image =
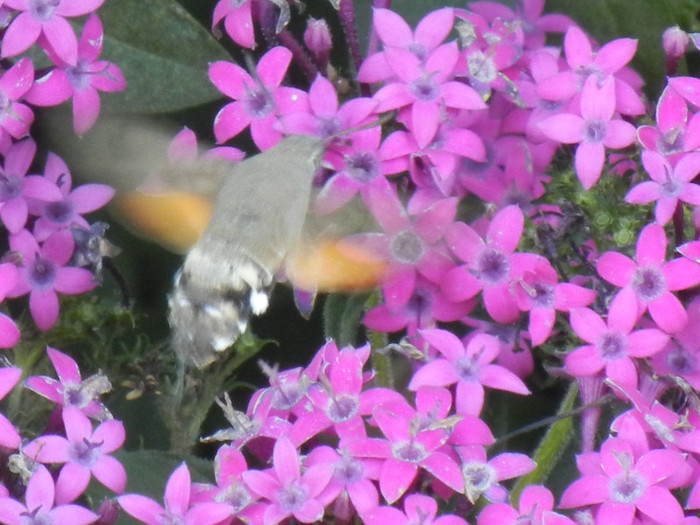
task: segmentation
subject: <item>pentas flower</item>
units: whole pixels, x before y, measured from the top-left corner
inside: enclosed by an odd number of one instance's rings
[[[449,300],[438,286],[419,276],[412,296],[401,308],[393,309],[386,304],[381,304],[370,310],[364,315],[362,322],[369,329],[381,332],[395,332],[406,329],[407,335],[415,335],[420,329],[431,328],[435,327],[437,321],[446,322],[458,321],[465,318],[477,305],[476,299],[456,301]]]
[[[61,0],[57,2],[53,0],[5,0],[3,6],[22,11],[11,23],[4,35],[0,52],[3,58],[17,55],[25,51],[42,37],[44,42],[65,62],[75,64],[77,59],[78,51],[78,44],[76,36],[70,24],[64,17],[73,17],[85,15],[98,9],[105,0]]]
[[[187,465],[184,463],[172,473],[167,482],[164,495],[164,506],[145,496],[138,494],[129,494],[118,497],[117,501],[127,514],[139,521],[151,525],[169,525],[175,523],[206,525],[214,525],[230,517],[233,511],[232,507],[226,504],[218,502],[205,502],[193,504],[190,499],[192,487],[190,475]]]
[[[565,369],[574,376],[586,376],[593,375],[605,368],[605,375],[616,383],[636,387],[638,376],[633,358],[646,358],[658,352],[669,342],[669,335],[656,328],[649,328],[632,331],[638,319],[637,310],[637,301],[633,294],[620,292],[614,298],[608,310],[607,320],[603,320],[596,312],[587,308],[573,308],[570,313],[571,326],[578,336],[589,344],[578,348],[566,356]]]
[[[11,348],[20,340],[21,333],[13,319],[3,313],[0,313],[0,348]],[[0,266],[0,303],[4,300],[11,291],[16,287],[19,276],[17,268],[14,264],[8,263],[2,263]]]
[[[0,446],[12,450],[17,450],[21,444],[21,436],[15,426],[9,420],[6,416],[0,413]],[[21,368],[11,367],[4,367],[0,369],[0,402],[15,387],[21,378],[22,372]]]
[[[59,306],[57,293],[72,295],[80,294],[96,288],[97,284],[92,274],[87,269],[66,266],[70,260],[73,253],[74,241],[70,231],[64,230],[54,233],[40,246],[32,235],[26,230],[10,235],[10,248],[22,255],[22,264],[19,269],[19,283],[10,293],[9,297],[17,297],[28,294],[31,315],[39,329],[46,331],[53,327],[58,318]]]
[[[126,473],[121,463],[109,455],[123,445],[125,438],[124,424],[120,421],[112,420],[103,422],[93,430],[91,421],[77,407],[65,406],[62,415],[66,437],[55,435],[42,435],[21,448],[23,453],[31,459],[46,464],[63,464],[57,479],[55,499],[58,504],[71,502],[84,492],[92,476],[115,493],[122,493],[126,485]]]
[[[614,118],[615,106],[615,82],[610,76],[600,81],[596,76],[590,75],[582,88],[580,99],[580,115],[575,113],[562,113],[548,118],[540,122],[540,129],[549,139],[568,144],[578,144],[575,156],[575,167],[577,175],[585,189],[591,188],[598,180],[602,172],[605,159],[605,148],[620,149],[628,146],[635,141],[636,131],[633,125],[619,118]]]
[[[531,268],[538,256],[525,253],[514,253],[523,231],[525,217],[518,206],[508,206],[497,213],[489,226],[484,240],[472,227],[458,221],[449,227],[445,236],[450,250],[465,264],[451,270],[444,275],[441,288],[446,297],[453,301],[463,301],[471,298],[481,291],[485,307],[490,316],[496,321],[503,324],[511,324],[518,318],[519,310],[515,296],[511,293],[513,276],[519,268]]]
[[[237,518],[251,522],[261,522],[264,506],[256,502],[257,496],[250,491],[243,481],[242,474],[248,470],[245,458],[238,448],[225,444],[218,449],[214,462],[214,471],[216,479],[216,485],[194,484],[192,488],[191,500],[192,504],[203,502],[214,501],[230,505]]]
[[[672,340],[659,352],[652,356],[650,360],[654,373],[660,376],[666,376],[679,377],[686,381],[696,390],[700,390],[700,341],[700,299],[696,298],[687,305],[686,309],[688,317],[688,323],[683,329],[673,334]]]
[[[331,81],[318,74],[309,89],[309,112],[295,112],[283,117],[279,127],[286,134],[302,134],[318,136],[322,138],[328,138],[345,130],[349,130],[368,123],[373,115],[373,111],[377,104],[374,99],[361,97],[350,99],[339,107],[337,91]]]
[[[532,345],[537,346],[546,341],[554,328],[557,310],[567,312],[573,308],[589,305],[595,298],[596,294],[593,290],[587,289],[572,283],[558,283],[558,277],[556,271],[545,257],[537,257],[534,267],[517,269],[520,275],[514,279],[516,284],[515,293],[519,308],[523,311],[529,311],[529,322],[528,331]]]
[[[536,465],[534,461],[524,454],[512,453],[499,454],[488,461],[486,450],[481,446],[465,446],[456,448],[462,461],[462,472],[465,484],[465,494],[471,503],[475,503],[482,495],[491,502],[504,502],[508,496],[508,490],[501,485],[500,481],[514,478],[526,474],[534,469]]]
[[[53,233],[73,225],[87,229],[91,226],[81,215],[101,208],[109,202],[116,191],[112,187],[102,184],[85,184],[71,189],[72,181],[70,173],[66,164],[59,156],[49,152],[46,162],[44,172],[44,178],[56,184],[61,191],[62,199],[33,206],[29,209],[40,209],[40,216],[34,227],[34,235],[40,242],[46,239]]]
[[[657,102],[655,120],[656,126],[646,125],[638,127],[637,131],[638,139],[644,148],[655,151],[664,156],[673,156],[679,153],[692,151],[700,147],[700,114],[691,114],[685,100],[670,84],[665,87]]]
[[[453,8],[445,8],[430,12],[417,24],[414,32],[401,16],[392,10],[380,8],[373,8],[373,32],[386,48],[391,47],[402,49],[412,52],[418,59],[422,61],[447,38],[453,26],[454,12]],[[384,81],[394,76],[387,57],[383,52],[371,54],[365,58],[359,69],[357,77],[360,82],[373,83]]]
[[[272,525],[292,516],[301,523],[312,523],[320,520],[324,513],[324,506],[318,499],[319,494],[325,489],[333,473],[331,464],[318,464],[310,466],[302,472],[298,451],[287,437],[282,437],[276,441],[273,452],[273,467],[266,471],[249,470],[243,474],[243,478],[248,487],[256,494],[270,502],[264,512],[263,519],[265,524]]]
[[[30,58],[22,58],[10,68],[3,72],[0,78],[0,99],[2,99],[2,107],[0,111],[0,127],[3,135],[8,135],[14,139],[18,139],[27,136],[35,116],[31,109],[23,103],[19,102],[30,89],[34,79],[34,67]],[[8,38],[7,33],[3,36],[2,43],[3,47]]]
[[[462,161],[484,162],[486,158],[486,147],[480,137],[472,131],[464,128],[457,128],[444,124],[439,127],[435,137],[431,143],[421,148],[410,131],[397,131],[388,136],[382,143],[381,148],[386,173],[389,175],[408,171],[412,180],[418,188],[414,194],[414,198],[424,190],[438,190],[441,196],[449,196],[455,193],[456,173]]]
[[[462,492],[464,485],[458,465],[452,457],[440,449],[446,442],[449,436],[449,430],[445,428],[422,427],[420,415],[410,408],[388,406],[377,408],[373,413],[373,419],[386,438],[363,438],[350,441],[344,446],[351,454],[361,457],[384,459],[379,476],[379,485],[381,494],[387,502],[392,503],[401,497],[411,486],[416,479],[421,469],[427,472],[456,492]]]
[[[364,198],[366,193],[370,188],[375,187],[386,190],[390,187],[385,175],[383,158],[379,147],[381,140],[381,130],[378,126],[353,133],[349,138],[351,144],[337,145],[326,153],[325,160],[335,173],[325,182],[314,203],[314,209],[318,214],[323,215],[337,211],[359,193]]]
[[[370,211],[385,233],[355,235],[347,241],[352,243],[361,242],[370,253],[388,262],[381,284],[384,300],[391,310],[404,306],[414,293],[418,273],[437,285],[446,271],[454,266],[442,242],[443,237],[449,225],[453,223],[457,209],[457,199],[442,199],[417,213],[409,215],[404,209],[394,189],[371,188],[367,191],[365,201]]]
[[[518,506],[517,510],[507,503],[492,503],[486,506],[480,513],[477,519],[477,525],[518,525],[525,523],[532,525],[575,525],[574,521],[560,514],[553,511],[555,500],[549,489],[540,485],[529,485],[522,492],[518,500]]]
[[[452,80],[452,74],[459,58],[459,52],[456,43],[442,45],[431,52],[424,62],[417,58],[411,51],[395,48],[388,48],[384,51],[387,61],[399,80],[384,86],[373,96],[379,102],[376,109],[378,113],[405,107],[397,120],[410,122],[410,128],[419,146],[424,147],[434,139],[440,123],[447,109],[459,109],[474,110],[485,109],[486,105],[476,91],[463,83]]]
[[[700,205],[700,186],[691,182],[700,171],[700,153],[690,153],[683,155],[677,163],[673,166],[657,152],[647,150],[642,152],[642,164],[652,180],[642,182],[633,187],[625,197],[625,201],[634,204],[646,204],[656,200],[655,216],[656,222],[663,226],[670,221],[680,201],[696,206]]]
[[[10,525],[45,524],[57,524],[86,525],[97,521],[98,515],[79,505],[71,504],[55,505],[55,487],[53,479],[49,471],[41,464],[32,475],[28,483],[24,497],[25,504],[8,497],[0,497],[0,522]]]
[[[666,262],[666,248],[668,241],[662,226],[652,224],[647,226],[640,232],[636,247],[636,262],[619,252],[606,252],[597,260],[597,272],[607,281],[623,289],[620,293],[633,293],[637,300],[637,315],[641,316],[647,309],[660,328],[671,334],[680,330],[687,324],[687,314],[679,299],[671,292],[690,288],[700,283],[700,266],[687,259],[681,258]]]
[[[567,16],[555,13],[547,14],[542,14],[545,4],[545,0],[519,0],[512,9],[506,5],[495,2],[485,1],[470,2],[469,10],[484,16],[490,23],[499,18],[512,24],[521,26],[524,34],[524,46],[529,49],[541,49],[545,44],[546,33],[554,32],[559,33],[564,33],[568,27],[575,25],[574,21]]]
[[[245,0],[234,2],[230,0],[219,0],[214,8],[212,16],[212,31],[216,36],[220,36],[220,32],[216,26],[223,20],[225,29],[228,35],[238,44],[246,48],[251,49],[255,48],[255,34],[252,16],[252,6],[253,0]]]
[[[662,525],[676,525],[681,523],[684,517],[681,505],[664,484],[665,480],[685,465],[685,459],[682,453],[672,450],[652,450],[636,457],[629,442],[618,438],[610,438],[602,444],[600,453],[587,453],[577,457],[577,465],[583,476],[569,485],[562,496],[560,507],[567,509],[591,505],[596,505],[594,512],[596,523],[613,523],[621,525],[631,525],[637,519],[644,517]]]
[[[373,479],[379,479],[382,461],[378,459],[358,457],[351,454],[344,448],[344,443],[342,439],[337,449],[326,446],[315,446],[304,460],[304,465],[308,467],[318,464],[325,464],[332,465],[333,474],[327,486],[317,498],[328,508],[332,503],[333,515],[336,520],[351,520],[355,515],[363,513],[378,506],[379,502],[379,495]]]
[[[416,371],[409,384],[409,390],[416,390],[423,386],[446,386],[456,384],[455,401],[457,413],[478,416],[481,412],[484,401],[484,386],[526,395],[530,392],[521,379],[504,367],[492,363],[496,358],[500,349],[500,344],[496,338],[487,334],[476,334],[466,345],[457,336],[445,330],[437,329],[428,329],[420,332],[421,337],[440,353],[441,357],[431,360]]]
[[[48,49],[48,53],[57,67],[36,81],[33,87],[27,94],[26,101],[39,106],[53,106],[73,97],[73,122],[74,130],[77,135],[82,135],[92,127],[98,118],[101,104],[98,91],[113,92],[125,89],[126,82],[120,68],[111,62],[98,60],[102,50],[103,38],[103,27],[98,15],[91,14],[85,23],[77,49],[77,60],[69,63]]]
[[[107,377],[100,373],[91,376],[83,380],[78,365],[69,355],[47,346],[47,354],[56,371],[58,380],[45,376],[30,376],[25,382],[26,387],[60,406],[65,407],[73,406],[81,410],[84,414],[103,420],[112,418],[108,410],[99,400],[99,396],[110,391],[112,387]]]
[[[438,517],[438,504],[432,497],[420,494],[411,494],[405,498],[403,505],[404,512],[396,508],[384,506],[378,507],[362,515],[362,522],[368,525],[385,525],[388,523],[400,525],[410,525],[416,523],[424,525],[467,525],[467,522],[459,516],[446,514]]]
[[[342,349],[334,360],[326,365],[322,371],[318,382],[309,390],[308,397],[314,405],[300,414],[289,433],[290,440],[298,446],[332,426],[335,433],[342,439],[363,436],[365,432],[363,417],[371,415],[374,408],[390,402],[396,402],[403,397],[393,390],[377,387],[368,389],[363,392],[363,362],[360,355],[369,353],[369,346],[357,349],[349,347]]]
[[[11,233],[17,233],[25,226],[29,215],[29,203],[35,201],[44,202],[61,201],[62,195],[58,187],[52,182],[39,175],[26,175],[33,161],[36,150],[36,144],[31,138],[12,144],[5,154],[3,166],[0,172],[0,218],[7,229]]]
[[[221,92],[234,100],[219,111],[214,120],[214,132],[218,143],[222,143],[238,134],[250,124],[251,137],[260,150],[268,149],[277,143],[283,136],[277,129],[277,122],[280,117],[293,112],[308,112],[308,94],[298,89],[280,86],[292,59],[292,52],[283,47],[274,47],[261,57],[256,68],[255,78],[238,65],[229,62],[219,61],[209,65],[209,78]]]
[[[559,101],[568,100],[578,94],[591,75],[597,78],[593,82],[607,82],[609,78],[614,84],[613,109],[624,115],[641,115],[646,111],[638,90],[642,81],[630,70],[625,68],[636,52],[638,41],[628,38],[615,39],[594,52],[590,37],[574,24],[567,29],[564,40],[566,60],[571,70],[565,70],[553,76],[546,82],[541,83],[538,88],[538,94],[546,100]],[[609,105],[610,100],[601,104]]]

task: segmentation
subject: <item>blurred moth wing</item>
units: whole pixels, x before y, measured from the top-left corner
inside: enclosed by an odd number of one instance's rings
[[[100,120],[97,126],[81,139],[52,134],[56,148],[78,171],[97,181],[115,186],[118,191],[111,208],[129,229],[177,253],[187,254],[169,297],[169,320],[172,328],[171,343],[180,358],[202,368],[214,361],[219,353],[232,345],[246,326],[251,315],[259,315],[267,309],[270,293],[277,279],[286,279],[297,288],[310,293],[329,291],[353,292],[374,287],[385,265],[370,253],[342,241],[345,235],[367,230],[368,212],[361,203],[346,207],[337,215],[318,217],[309,212],[314,177],[324,152],[324,142],[321,138],[303,135],[287,136],[273,148],[237,163],[211,158],[165,162],[173,133],[151,122],[115,117]]]

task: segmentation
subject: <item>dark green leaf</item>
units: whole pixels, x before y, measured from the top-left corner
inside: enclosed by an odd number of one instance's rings
[[[123,92],[102,97],[107,110],[123,112],[171,112],[203,104],[222,97],[207,78],[208,63],[231,58],[206,28],[200,24],[174,0],[113,0],[105,3],[99,13],[105,27],[105,40],[102,58],[112,61],[119,65],[127,80],[128,88]]]
[[[327,338],[331,338],[335,340],[339,347],[357,344],[358,329],[362,316],[364,313],[367,296],[363,294],[349,295],[334,294],[327,297],[324,306],[324,312],[325,334]]]

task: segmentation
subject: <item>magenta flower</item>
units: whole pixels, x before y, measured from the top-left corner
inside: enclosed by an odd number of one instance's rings
[[[10,235],[10,248],[22,255],[22,265],[19,269],[19,282],[10,294],[11,298],[28,294],[31,315],[39,329],[46,331],[53,327],[58,318],[59,306],[57,293],[72,295],[81,294],[98,286],[91,272],[85,269],[66,266],[73,254],[74,242],[72,234],[67,230],[58,231],[47,238],[41,247],[33,236],[26,230]]]
[[[244,455],[233,445],[223,445],[218,450],[214,462],[214,469],[217,485],[194,484],[191,499],[192,504],[210,501],[214,501],[230,505],[237,518],[253,523],[262,518],[263,505],[256,503],[257,497],[247,487],[243,481],[242,475],[248,468]]]
[[[366,313],[362,321],[369,329],[382,332],[395,332],[405,329],[408,335],[414,335],[421,329],[435,327],[436,321],[449,322],[457,321],[465,318],[476,306],[476,300],[453,301],[448,299],[438,286],[420,278],[416,284],[413,296],[399,309],[392,309],[386,304],[379,305]]]
[[[373,414],[374,420],[386,438],[364,438],[348,441],[345,448],[354,456],[384,459],[379,476],[380,492],[387,502],[392,503],[399,499],[411,486],[416,479],[421,469],[429,473],[455,492],[462,492],[464,485],[459,466],[452,456],[441,449],[449,437],[449,429],[437,427],[421,427],[422,416],[404,401],[396,406],[378,407]]]
[[[673,333],[682,329],[687,324],[687,314],[679,299],[671,292],[690,288],[700,283],[700,266],[687,259],[676,259],[665,263],[667,240],[663,227],[652,224],[647,226],[640,232],[636,247],[636,262],[624,255],[617,252],[607,252],[598,259],[597,270],[604,279],[616,286],[624,288],[623,293],[634,293],[638,302],[637,315],[639,316],[648,309],[655,322],[666,332]]]
[[[646,204],[656,200],[655,217],[657,223],[663,226],[670,221],[678,205],[679,201],[694,205],[700,205],[700,186],[691,182],[700,171],[700,153],[690,153],[683,155],[674,167],[657,152],[646,150],[642,152],[642,163],[652,180],[639,183],[629,191],[625,198],[626,202],[637,204]]]
[[[547,340],[555,324],[557,310],[567,312],[571,309],[588,305],[594,301],[596,294],[593,290],[587,289],[572,283],[558,283],[558,277],[554,269],[546,258],[538,257],[533,268],[521,269],[521,275],[515,279],[516,284],[515,293],[519,308],[523,311],[529,311],[529,322],[528,331],[532,345],[536,346],[541,344]]]
[[[38,175],[26,175],[33,161],[36,150],[36,143],[31,139],[26,139],[12,145],[4,156],[4,165],[0,173],[0,217],[7,230],[11,233],[17,233],[25,226],[29,213],[29,203],[36,201],[42,202],[49,201],[59,201],[63,196],[54,183]]]
[[[637,132],[639,141],[644,148],[655,151],[664,156],[668,156],[697,149],[700,145],[700,114],[690,115],[685,99],[669,84],[664,90],[657,101],[655,120],[657,126],[645,125],[639,126]]]
[[[664,481],[685,465],[685,458],[680,452],[672,450],[652,450],[636,457],[631,446],[627,441],[617,438],[610,438],[603,443],[600,453],[578,456],[578,466],[583,476],[568,487],[562,496],[560,507],[565,508],[573,508],[591,505],[598,505],[594,511],[596,523],[614,523],[618,525],[629,525],[643,516],[662,525],[675,525],[680,524],[684,516],[679,502],[664,485]]]
[[[349,145],[338,145],[327,151],[325,159],[335,172],[325,183],[314,203],[314,209],[318,214],[323,215],[335,212],[350,201],[353,197],[359,193],[364,197],[369,188],[375,187],[386,189],[390,186],[385,176],[383,159],[379,148],[381,140],[381,130],[378,126],[352,133],[349,138],[351,142]]]
[[[490,316],[496,321],[503,324],[513,323],[519,315],[519,311],[515,296],[512,292],[512,277],[518,268],[530,268],[538,256],[524,253],[514,253],[523,231],[524,217],[519,207],[513,205],[502,209],[492,220],[484,240],[471,226],[458,222],[450,226],[446,234],[446,238],[449,248],[458,258],[466,263],[449,271],[444,275],[441,288],[446,297],[453,301],[462,301],[473,297],[482,290],[484,305]]]
[[[126,485],[126,473],[121,463],[109,455],[121,447],[125,439],[125,430],[121,421],[113,420],[103,421],[94,431],[91,422],[77,407],[65,406],[62,415],[66,436],[52,435],[42,435],[26,445],[22,449],[23,453],[33,460],[46,464],[54,463],[63,464],[56,483],[55,501],[60,504],[72,502],[85,491],[92,476],[115,493],[122,493]]]
[[[575,525],[574,521],[553,511],[555,501],[551,492],[542,485],[528,485],[519,497],[517,510],[506,503],[493,503],[486,506],[478,516],[477,525],[518,525],[524,523],[529,523],[533,525]]]
[[[423,60],[436,48],[442,44],[452,29],[454,18],[454,10],[450,8],[439,9],[429,13],[418,23],[414,32],[401,16],[392,10],[380,8],[373,8],[373,30],[385,47],[404,49],[413,53],[418,59]],[[374,83],[387,80],[393,76],[389,61],[383,52],[370,54],[362,63],[357,75],[358,81],[366,83]]]
[[[255,48],[255,34],[252,16],[252,6],[253,0],[245,0],[234,2],[230,0],[219,0],[214,8],[213,12],[212,31],[215,35],[219,36],[220,32],[216,27],[223,18],[224,26],[227,33],[236,43],[246,48],[251,49]]]
[[[548,118],[540,122],[540,129],[549,139],[568,144],[578,144],[575,156],[575,165],[577,176],[586,190],[592,187],[600,177],[605,159],[605,148],[620,149],[628,146],[635,141],[636,131],[633,125],[619,118],[614,118],[615,106],[615,81],[609,77],[602,81],[592,74],[586,81],[581,91],[580,104],[580,115],[573,113],[562,113]]]
[[[429,207],[410,215],[404,209],[394,189],[381,189],[372,187],[367,191],[365,200],[370,211],[385,233],[363,234],[350,237],[348,243],[360,243],[366,247],[367,251],[387,262],[381,285],[384,299],[389,308],[395,310],[404,306],[414,293],[417,278],[419,274],[433,283],[438,284],[446,272],[454,266],[444,246],[443,237],[449,225],[453,223],[457,209],[457,199],[440,199]]]
[[[76,36],[70,24],[64,17],[74,17],[87,14],[98,9],[105,0],[4,0],[3,6],[12,8],[22,12],[11,22],[4,35],[0,52],[3,58],[17,55],[25,51],[42,36],[54,53],[67,63],[76,64],[78,52],[78,45]]]
[[[54,500],[55,488],[54,482],[50,473],[44,466],[40,465],[29,480],[24,497],[25,504],[8,497],[0,497],[0,522],[8,525],[45,524],[57,524],[86,525],[95,522],[99,516],[81,506],[73,504],[56,505]]]
[[[577,94],[590,76],[594,76],[600,82],[610,77],[614,78],[614,98],[613,109],[624,115],[640,115],[646,112],[638,90],[642,84],[641,78],[625,66],[630,62],[637,50],[637,41],[629,38],[620,38],[607,43],[599,49],[594,50],[589,36],[576,25],[571,25],[566,31],[564,42],[566,60],[571,70],[565,70],[553,76],[546,82],[541,83],[538,87],[538,93],[543,99],[555,101],[569,100]]]
[[[465,482],[465,494],[471,503],[475,503],[482,495],[492,502],[504,502],[509,494],[506,489],[499,482],[526,474],[534,469],[536,465],[534,461],[526,455],[517,453],[502,453],[489,460],[483,446],[472,446],[456,447],[462,460],[462,471]]]
[[[239,66],[230,62],[220,61],[211,64],[209,70],[209,78],[221,92],[235,100],[223,107],[215,117],[214,132],[218,143],[222,143],[238,134],[250,124],[253,142],[262,150],[269,149],[282,138],[282,133],[276,129],[279,117],[295,112],[309,112],[308,95],[299,89],[280,86],[292,59],[292,52],[283,47],[275,47],[260,58],[256,70],[260,84],[247,72]]]
[[[298,451],[287,437],[282,437],[275,442],[273,453],[273,467],[266,471],[250,470],[243,474],[244,481],[252,491],[270,502],[264,513],[264,524],[273,525],[291,516],[303,523],[312,523],[320,520],[324,513],[324,506],[317,498],[327,486],[333,473],[331,465],[323,463],[311,466],[302,473]]]
[[[459,52],[456,43],[443,45],[433,50],[423,62],[410,51],[396,48],[387,48],[384,52],[388,63],[399,80],[388,84],[375,93],[374,98],[379,102],[375,112],[379,113],[404,107],[405,117],[401,114],[399,119],[411,122],[409,126],[419,146],[423,147],[430,143],[436,135],[441,120],[447,109],[463,109],[472,110],[485,109],[486,105],[474,89],[451,78],[459,56]]]
[[[327,506],[333,503],[333,515],[337,520],[344,519],[351,520],[357,513],[361,514],[378,506],[379,502],[379,496],[376,486],[371,479],[379,479],[381,463],[371,458],[354,457],[343,448],[341,440],[340,452],[334,448],[326,446],[318,446],[314,447],[304,461],[305,466],[312,466],[318,464],[332,464],[333,474],[326,488],[317,498]]]
[[[187,465],[183,462],[170,476],[165,487],[164,500],[164,506],[145,496],[138,494],[127,494],[117,498],[119,504],[130,516],[143,523],[150,525],[169,525],[175,523],[206,525],[214,525],[230,517],[233,511],[232,507],[223,503],[215,502],[191,503],[190,498],[192,488],[190,474]]]
[[[41,215],[35,224],[34,235],[38,241],[43,241],[55,232],[73,225],[87,229],[91,227],[81,214],[88,213],[101,208],[109,202],[116,191],[111,187],[103,184],[84,184],[71,190],[72,181],[69,169],[63,160],[53,153],[48,153],[44,171],[44,178],[56,184],[61,191],[62,199],[31,207],[30,209],[39,208]]]
[[[0,348],[11,348],[20,340],[21,333],[13,319],[3,313],[0,313]],[[19,275],[16,265],[9,263],[0,263],[0,303],[5,299],[10,292],[14,289],[17,284]]]
[[[362,391],[364,382],[362,353],[368,358],[368,347],[357,349],[347,347],[342,349],[333,361],[327,363],[322,370],[320,381],[313,386],[307,395],[314,405],[300,414],[289,433],[290,440],[298,446],[332,426],[336,434],[341,438],[360,437],[364,435],[364,416],[370,416],[374,408],[389,402],[397,402],[403,398],[400,394],[391,389],[376,387]]]
[[[656,328],[649,328],[632,331],[638,319],[637,312],[637,301],[632,293],[619,292],[613,300],[608,310],[607,320],[603,320],[596,312],[587,308],[573,308],[570,314],[571,326],[578,336],[589,344],[578,348],[566,355],[565,369],[575,377],[593,375],[605,368],[605,375],[618,384],[637,387],[637,372],[633,358],[643,358],[651,356],[663,349],[669,340],[668,334]]]
[[[332,82],[319,74],[309,88],[309,112],[295,112],[285,116],[282,120],[280,128],[287,134],[303,134],[327,138],[337,134],[342,131],[358,127],[369,122],[377,103],[374,99],[361,97],[350,99],[339,107],[337,90]]]
[[[386,525],[390,523],[393,525],[408,525],[419,523],[422,525],[467,525],[467,522],[462,518],[455,515],[444,514],[438,517],[438,504],[432,497],[421,494],[412,494],[407,496],[403,504],[404,512],[394,507],[381,506],[374,509],[361,515],[363,523],[367,525]]]
[[[0,111],[0,124],[3,134],[8,134],[14,139],[18,139],[27,135],[34,119],[34,114],[28,106],[18,101],[31,89],[34,78],[34,67],[30,58],[22,58],[10,68],[3,72],[0,78],[0,97],[2,101],[2,107]],[[3,36],[2,42],[3,48],[9,37],[7,33]]]
[[[13,451],[18,449],[21,444],[21,436],[13,424],[0,412],[0,446]],[[0,369],[0,402],[15,387],[21,378],[22,372],[21,368],[11,367],[4,367]]]
[[[26,379],[25,386],[38,394],[63,407],[73,406],[83,411],[86,415],[103,420],[112,418],[108,410],[99,400],[99,396],[110,391],[112,387],[107,377],[101,374],[96,374],[83,380],[77,364],[69,355],[47,346],[47,353],[56,371],[58,380],[45,376],[33,376]]]
[[[496,358],[500,349],[500,342],[494,337],[487,334],[478,334],[465,345],[457,336],[445,330],[437,329],[421,330],[421,336],[443,356],[428,362],[415,372],[409,384],[409,390],[416,390],[423,386],[445,386],[456,384],[455,401],[457,413],[478,416],[481,412],[484,401],[484,386],[525,395],[531,394],[522,380],[504,367],[492,363]]]
[[[126,82],[120,68],[111,62],[98,60],[102,50],[103,38],[103,27],[98,15],[91,14],[85,23],[77,49],[77,59],[74,63],[63,60],[60,56],[49,53],[57,67],[36,82],[25,98],[31,103],[40,106],[53,106],[73,97],[73,125],[76,135],[82,135],[92,127],[98,118],[101,104],[98,91],[113,92],[125,89]]]

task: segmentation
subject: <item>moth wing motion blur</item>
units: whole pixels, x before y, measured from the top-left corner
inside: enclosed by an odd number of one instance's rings
[[[270,293],[278,279],[287,280],[298,289],[311,293],[330,291],[349,292],[368,289],[375,285],[383,269],[383,262],[360,248],[343,242],[344,235],[365,230],[368,212],[363,208],[349,206],[338,216],[315,217],[309,211],[313,179],[324,152],[324,142],[317,137],[296,134],[285,137],[275,147],[236,163],[209,158],[168,163],[165,159],[173,134],[151,124],[122,119],[109,119],[108,125],[93,130],[76,145],[60,147],[64,151],[73,151],[78,171],[119,189],[113,207],[119,218],[132,230],[177,253],[187,253],[168,299],[172,346],[180,358],[201,368],[213,362],[221,352],[232,345],[247,326],[250,316],[265,313]],[[364,224],[349,219],[363,216]]]

